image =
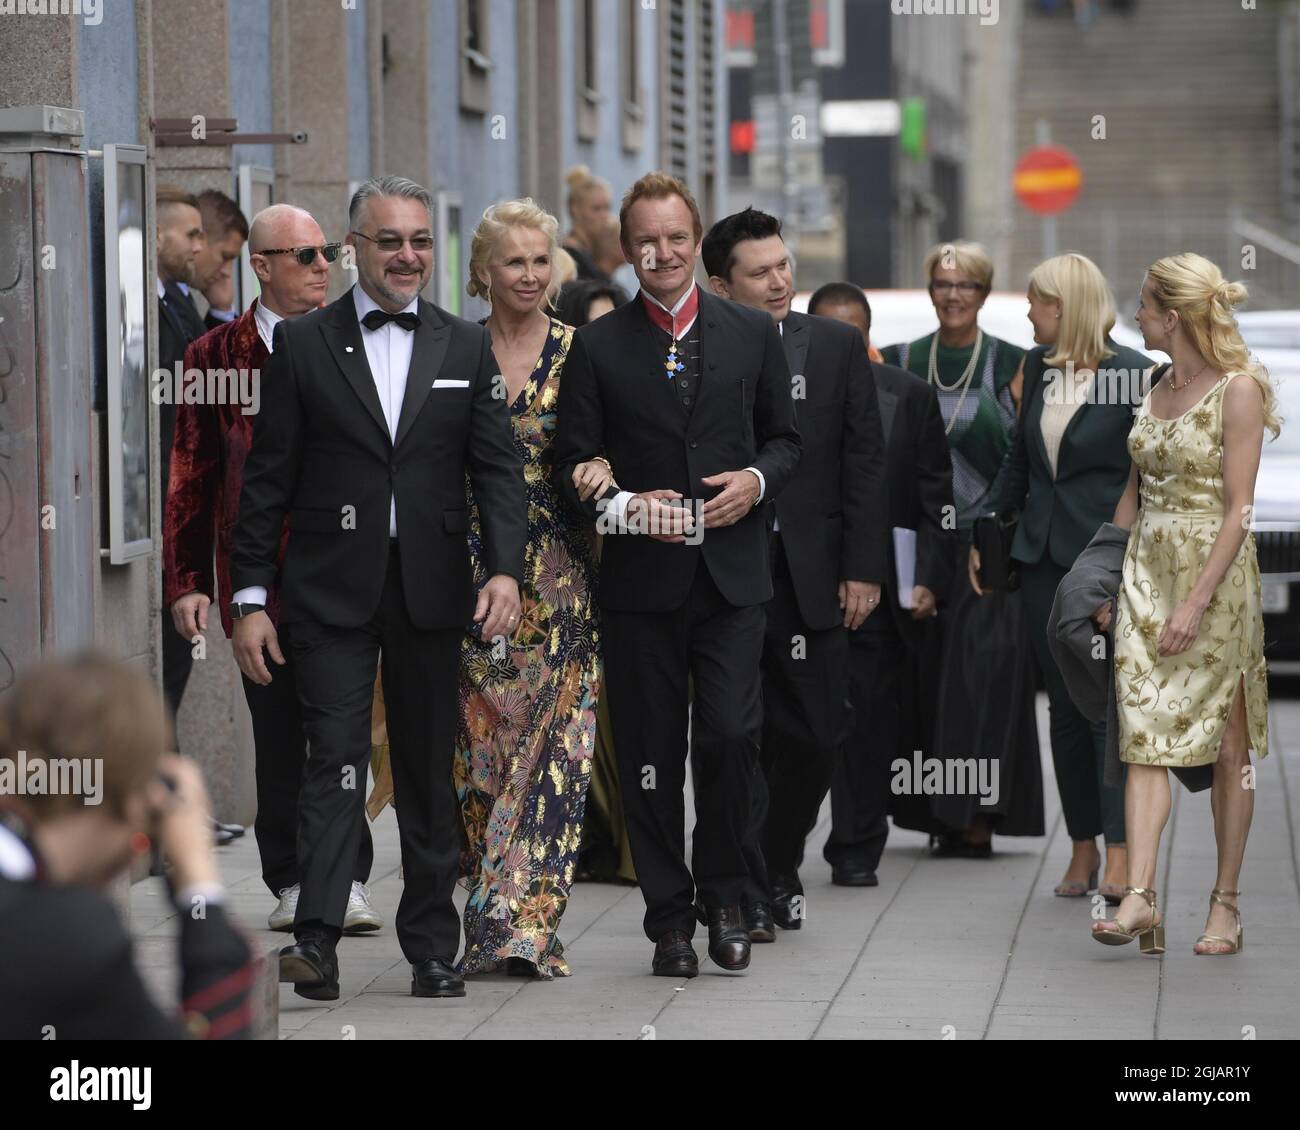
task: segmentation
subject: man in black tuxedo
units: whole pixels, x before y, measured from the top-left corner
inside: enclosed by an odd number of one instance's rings
[[[954,522],[945,523],[945,516],[954,515],[951,459],[937,396],[930,384],[904,370],[875,361],[872,366],[885,442],[888,526],[916,531],[916,560],[908,609],[899,600],[897,565],[892,535],[887,542],[888,562],[882,594],[883,609],[851,634],[849,672],[853,716],[852,731],[832,782],[832,830],[824,849],[836,885],[875,886],[877,866],[888,835],[891,765],[896,756],[907,756],[903,738],[911,729],[906,720],[915,703],[916,656],[924,653],[924,633],[933,631],[938,602],[945,599],[952,579]],[[848,324],[858,332],[864,354],[869,346],[871,309],[861,289],[848,283],[829,283],[812,294],[809,311]]]
[[[360,838],[374,680],[380,648],[405,885],[395,921],[400,944],[413,969],[413,996],[464,996],[464,983],[454,968],[461,927],[452,897],[457,875],[460,814],[451,778],[460,644],[469,623],[492,640],[517,624],[527,525],[522,462],[516,453],[487,332],[418,298],[432,268],[432,196],[405,177],[382,177],[364,183],[351,200],[349,244],[355,248],[359,284],[328,307],[277,324],[244,478],[232,563],[235,656],[248,678],[265,686],[272,678],[261,652],[283,663],[275,629],[261,606],[279,571],[280,621],[288,625],[309,756],[299,801],[299,898],[294,925],[297,942],[281,952],[281,978],[309,999],[338,999],[336,944],[342,926]],[[487,583],[475,601],[468,546],[465,471],[482,515]],[[282,521],[288,513],[289,532],[282,572],[277,567]]]
[[[158,368],[169,374],[163,387],[169,389],[176,364],[182,363],[187,346],[207,331],[187,290],[194,281],[197,257],[206,249],[206,239],[197,198],[180,188],[163,185],[156,189],[156,238],[158,317]],[[162,628],[163,676],[164,694],[173,716],[178,712],[194,661],[190,643],[173,627],[169,610],[164,609]],[[168,493],[170,460],[175,430],[176,406],[167,398],[159,406],[160,436],[160,498],[165,502]]]
[[[777,217],[749,208],[716,222],[702,243],[703,260],[714,293],[767,313],[779,329],[794,384],[794,402],[805,454],[787,489],[770,505],[773,596],[767,605],[763,663],[763,727],[761,773],[756,776],[747,847],[750,873],[745,909],[752,941],[775,941],[775,924],[791,930],[802,927],[802,888],[798,875],[806,841],[831,783],[835,759],[847,729],[848,638],[878,607],[886,560],[884,464],[879,415],[870,366],[856,334],[839,323],[790,311],[795,289],[792,266]]]
[[[723,970],[744,970],[750,961],[749,939],[740,908],[747,871],[742,845],[761,730],[760,679],[764,603],[772,596],[762,502],[781,493],[800,459],[788,368],[772,319],[703,292],[692,279],[702,226],[690,191],[679,179],[653,172],[638,180],[623,200],[620,218],[624,252],[642,284],[638,298],[576,331],[562,376],[554,457],[558,486],[605,532],[599,588],[607,690],[634,864],[647,906],[644,931],[656,944],[652,970],[658,975],[692,978],[699,971],[693,945],[696,888],[706,909],[710,956]],[[574,466],[597,455],[607,456],[620,486],[584,503],[571,481]],[[697,783],[692,874],[684,859],[684,796],[688,717]]]

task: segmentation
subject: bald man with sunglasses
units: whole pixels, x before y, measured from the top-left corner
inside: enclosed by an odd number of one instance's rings
[[[233,634],[230,556],[247,458],[262,389],[252,403],[178,404],[168,492],[164,513],[164,597],[178,631],[187,641],[208,630],[209,608],[221,591],[220,618],[227,637]],[[262,291],[245,312],[194,341],[185,352],[185,370],[246,370],[259,387],[271,353],[275,323],[316,310],[327,296],[330,264],[338,258],[340,243],[326,243],[321,228],[306,210],[278,203],[255,215],[249,234],[250,261]],[[267,921],[272,930],[290,930],[300,889],[296,846],[299,790],[307,752],[293,667],[283,627],[280,641],[286,663],[275,667],[271,681],[264,686],[242,677],[254,731],[257,797],[256,833],[265,884],[280,901]],[[372,841],[364,819],[344,928],[350,933],[370,932],[383,926],[365,888],[373,858]],[[266,609],[273,620],[278,619],[278,591],[269,589]],[[287,537],[287,522],[280,539],[281,562]]]

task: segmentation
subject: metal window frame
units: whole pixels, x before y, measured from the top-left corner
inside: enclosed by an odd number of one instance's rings
[[[237,198],[240,209],[250,222],[260,209],[254,205],[254,186],[268,188],[269,203],[275,203],[275,173],[273,168],[249,164],[240,164],[237,173]],[[248,241],[244,241],[240,255],[240,281],[239,310],[246,310],[256,295],[260,293],[260,286],[252,268]]]
[[[151,554],[155,550],[156,534],[152,518],[152,496],[157,489],[156,472],[152,453],[153,413],[149,371],[149,342],[153,336],[156,296],[150,285],[148,244],[153,220],[150,204],[146,146],[113,143],[103,145],[105,281],[105,323],[104,328],[106,389],[108,502],[108,557],[111,564],[123,564]],[[118,213],[120,200],[119,164],[140,168],[142,209],[141,278],[145,293],[141,296],[145,335],[145,387],[141,392],[148,407],[149,433],[145,449],[146,475],[149,501],[146,522],[149,536],[127,540],[125,526],[125,506],[126,470],[124,462],[122,419],[124,380],[120,357],[122,276],[119,249]]]

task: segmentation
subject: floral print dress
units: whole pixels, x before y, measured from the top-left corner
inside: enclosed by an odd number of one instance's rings
[[[495,646],[467,635],[462,654],[454,777],[468,842],[460,872],[469,896],[464,915],[466,946],[460,965],[462,973],[492,972],[512,957],[529,961],[542,979],[570,975],[556,931],[572,886],[593,754],[600,677],[591,534],[551,485],[544,455],[554,436],[560,375],[573,331],[552,319],[548,338],[531,376],[510,408],[515,446],[523,459],[527,498],[528,536],[519,626],[512,638]],[[477,586],[486,583],[477,510],[471,495],[469,539]]]
[[[1166,420],[1149,413],[1149,391],[1130,431],[1128,449],[1141,475],[1140,508],[1126,551],[1115,626],[1115,671],[1121,760],[1132,763],[1176,767],[1215,763],[1239,683],[1244,679],[1249,747],[1262,757],[1267,753],[1267,687],[1260,577],[1253,535],[1248,532],[1204,614],[1195,643],[1185,652],[1161,658],[1157,645],[1162,628],[1191,589],[1205,565],[1222,522],[1242,518],[1225,514],[1222,469],[1222,404],[1228,381],[1248,374],[1226,374],[1196,405],[1176,419]]]

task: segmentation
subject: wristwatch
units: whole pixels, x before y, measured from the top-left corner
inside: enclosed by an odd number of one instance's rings
[[[237,620],[256,612],[265,611],[265,605],[254,603],[248,603],[232,602],[229,606],[229,613],[232,619]]]

